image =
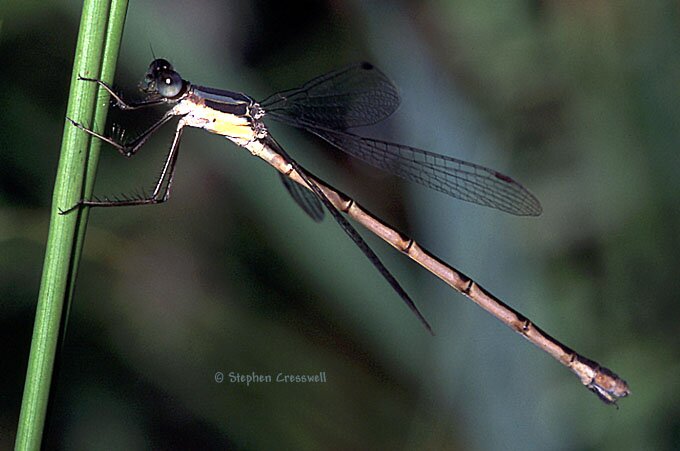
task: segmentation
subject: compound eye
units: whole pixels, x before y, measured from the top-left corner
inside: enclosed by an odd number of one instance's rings
[[[181,92],[183,85],[182,79],[175,71],[170,71],[159,74],[156,83],[156,89],[158,93],[162,96],[167,98],[171,98],[177,96]]]
[[[163,59],[156,59],[151,63],[149,68],[149,72],[154,73],[167,70],[173,70],[173,67],[167,60]]]

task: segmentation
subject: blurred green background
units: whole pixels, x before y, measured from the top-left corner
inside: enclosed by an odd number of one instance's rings
[[[455,200],[372,170],[306,135],[273,125],[273,133],[298,161],[476,280],[569,346],[613,369],[629,382],[633,394],[616,409],[603,404],[566,369],[396,251],[363,233],[430,319],[437,336],[431,337],[332,220],[315,225],[290,199],[271,168],[219,137],[192,130],[184,134],[172,200],[164,206],[93,211],[44,440],[47,449],[184,449],[188,448],[269,449],[677,449],[680,445],[679,274],[680,226],[680,7],[677,2],[477,0],[445,1],[131,1],[115,84],[132,95],[154,54],[167,58],[186,79],[262,98],[354,61],[369,60],[383,69],[401,89],[402,107],[389,121],[361,132],[487,165],[514,176],[540,198],[545,210],[539,218],[520,218]],[[0,4],[0,273],[0,449],[13,446],[30,341],[81,4],[74,2],[11,1]],[[173,132],[170,126],[130,161],[104,147],[95,191],[99,194],[129,193],[152,186]],[[327,372],[325,384],[216,384],[217,371],[265,374]]]

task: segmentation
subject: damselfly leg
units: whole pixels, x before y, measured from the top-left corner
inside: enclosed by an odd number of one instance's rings
[[[83,206],[94,207],[111,207],[158,204],[165,202],[169,199],[178,155],[180,141],[185,124],[181,119],[177,126],[176,131],[161,172],[150,195],[137,198],[109,199],[81,199],[73,206],[60,212],[66,214]],[[70,118],[67,118],[74,126],[94,137],[111,145],[122,155],[126,157],[133,157],[137,152],[157,130],[176,116],[170,109],[157,121],[129,142],[120,142],[112,137],[108,137],[86,127]],[[96,83],[108,92],[115,100],[115,106],[124,110],[132,110],[156,106],[165,103],[164,99],[146,100],[136,103],[125,102],[122,97],[115,93],[109,85],[98,79],[79,77],[79,80]]]

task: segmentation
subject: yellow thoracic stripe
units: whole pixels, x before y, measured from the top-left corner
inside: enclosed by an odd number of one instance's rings
[[[224,136],[238,143],[252,141],[255,137],[255,133],[248,118],[227,113],[222,112],[198,103],[187,101],[183,101],[174,108],[179,111],[190,111],[184,118],[186,125],[198,128],[202,128],[210,132]],[[186,102],[191,105],[181,105]]]

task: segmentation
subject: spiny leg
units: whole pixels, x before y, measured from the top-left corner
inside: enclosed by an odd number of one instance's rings
[[[118,95],[108,83],[98,79],[78,76],[78,80],[96,83],[110,94],[110,95],[115,101],[115,105],[122,110],[132,110],[155,106],[166,102],[166,98],[152,98],[134,103],[129,103],[123,100],[122,96]]]
[[[130,206],[159,204],[167,201],[170,197],[171,189],[181,136],[185,125],[184,121],[180,120],[170,149],[167,155],[163,168],[153,191],[150,196],[134,199],[117,199],[111,200],[106,198],[102,200],[87,200],[83,199],[68,209],[60,212],[60,214],[67,214],[83,206],[94,207],[111,207]]]
[[[166,160],[161,174],[152,194],[151,198],[156,198],[160,199],[155,203],[161,203],[166,201],[169,199],[174,176],[175,167],[178,157],[179,146],[182,133],[183,133],[185,122],[181,120],[177,128],[170,151]],[[159,198],[158,196],[161,191],[163,183],[162,182],[167,176],[167,182],[163,191],[163,195]]]
[[[174,117],[176,115],[169,110],[156,122],[129,143],[119,143],[111,137],[108,137],[87,128],[83,125],[67,117],[68,120],[75,126],[81,130],[113,146],[122,155],[126,157],[131,157],[141,148],[150,137],[154,133],[162,126]]]

